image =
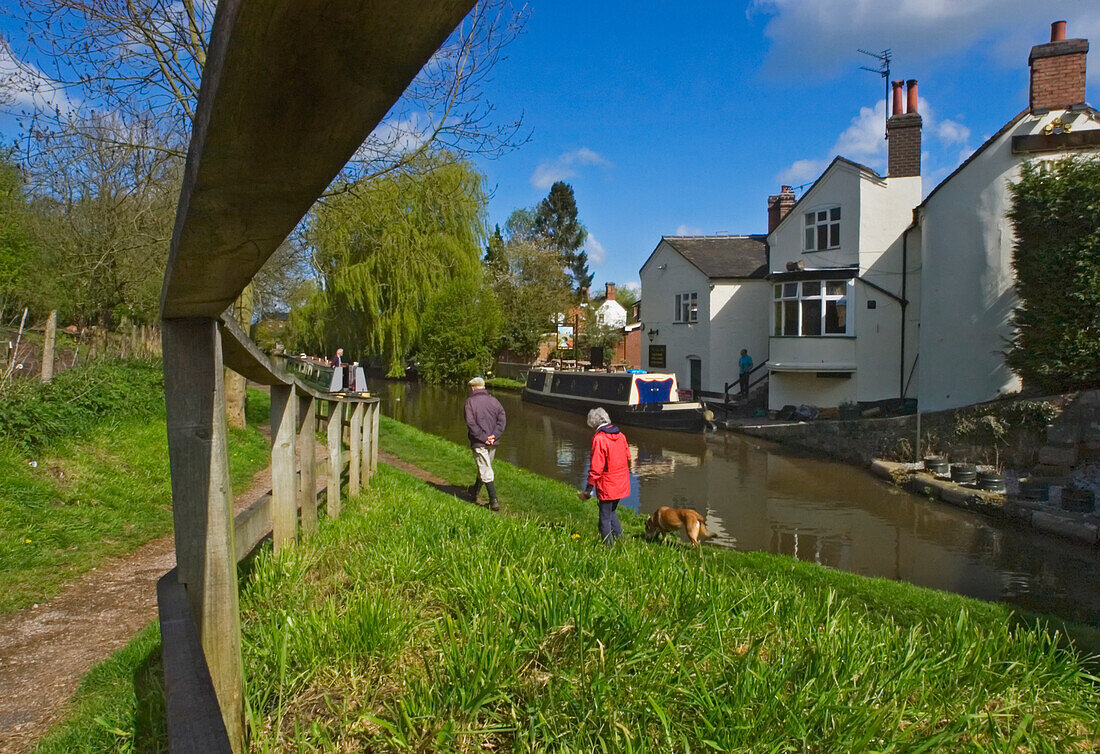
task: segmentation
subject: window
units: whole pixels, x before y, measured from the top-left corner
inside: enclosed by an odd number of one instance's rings
[[[848,299],[848,281],[802,281],[774,284],[773,289],[773,336],[841,336],[849,334]]]
[[[675,300],[674,321],[680,323],[698,322],[698,294],[695,292],[690,293],[676,294]]]
[[[804,215],[805,235],[804,250],[808,252],[839,248],[840,244],[840,230],[841,208],[836,206],[832,208],[810,212]]]
[[[650,345],[648,348],[648,363],[650,368],[658,368],[662,369],[666,368],[666,346],[662,345]]]

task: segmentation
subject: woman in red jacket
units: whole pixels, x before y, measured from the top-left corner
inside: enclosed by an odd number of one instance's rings
[[[588,414],[587,425],[596,430],[591,444],[591,460],[586,489],[578,494],[581,500],[588,500],[595,488],[599,512],[599,534],[607,545],[613,544],[614,539],[622,536],[622,529],[616,511],[619,501],[630,494],[629,461],[629,448],[625,436],[616,426],[612,425],[605,408],[594,408]]]

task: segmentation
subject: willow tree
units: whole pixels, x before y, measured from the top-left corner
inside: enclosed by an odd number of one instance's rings
[[[341,346],[350,354],[380,354],[391,377],[404,374],[404,362],[419,336],[423,314],[432,294],[450,280],[476,276],[485,237],[486,194],[483,177],[468,164],[449,155],[432,155],[422,158],[436,163],[423,169],[359,181],[329,196],[317,206],[305,235],[314,249],[314,263],[320,282],[308,305],[292,313],[291,325],[296,347],[328,352]]]

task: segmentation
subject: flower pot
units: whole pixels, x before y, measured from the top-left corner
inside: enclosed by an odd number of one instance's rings
[[[950,472],[950,465],[947,459],[934,457],[928,457],[923,459],[924,469],[930,473],[939,476],[948,476]]]
[[[960,463],[951,465],[950,475],[952,481],[958,484],[966,486],[974,486],[977,481],[977,468],[972,464]]]
[[[980,490],[998,493],[1006,493],[1007,489],[1006,478],[1002,474],[990,472],[980,472],[977,476],[977,486]]]
[[[1062,498],[1061,505],[1064,510],[1075,512],[1092,512],[1095,508],[1095,494],[1090,490],[1086,490],[1073,487],[1065,487],[1062,492]]]

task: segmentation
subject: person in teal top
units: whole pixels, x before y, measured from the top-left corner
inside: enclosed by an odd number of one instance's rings
[[[749,377],[753,367],[753,360],[748,354],[747,349],[742,349],[739,361],[739,377],[740,393],[742,397],[747,396],[749,387]]]

